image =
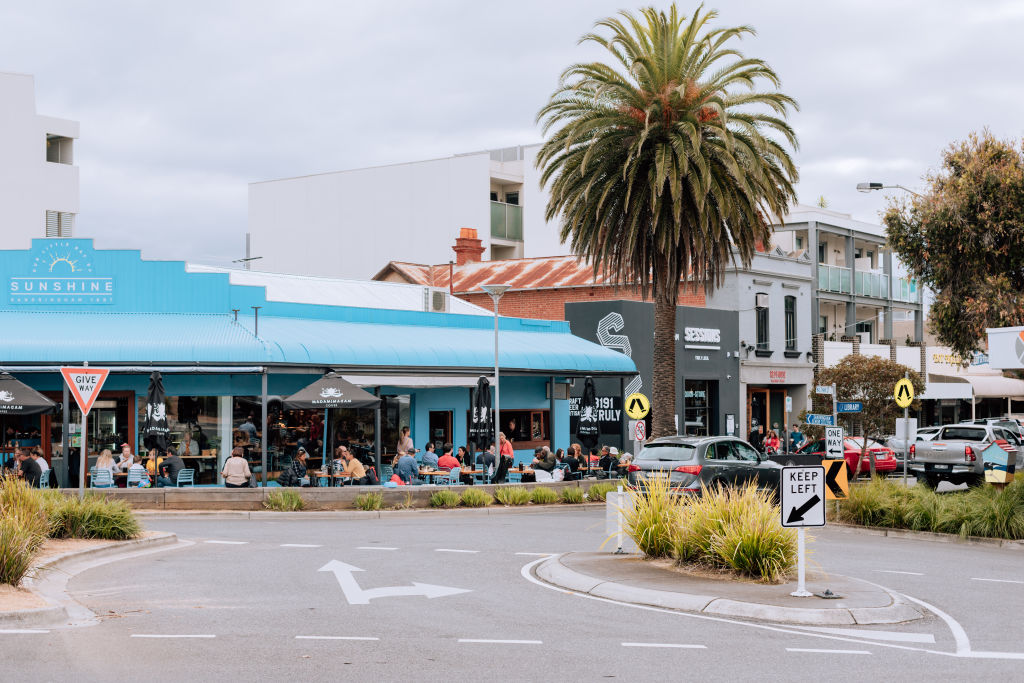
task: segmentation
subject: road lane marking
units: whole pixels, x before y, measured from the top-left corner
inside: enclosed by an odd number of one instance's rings
[[[658,643],[624,642],[620,644],[624,647],[657,648],[668,648],[691,649],[706,649],[706,645],[692,644]]]
[[[208,634],[131,634],[130,638],[163,639],[209,639],[216,638],[216,635]]]
[[[333,560],[322,567],[317,571],[333,573],[349,604],[369,604],[370,600],[383,597],[410,596],[422,596],[430,599],[455,595],[473,591],[466,589],[415,582],[407,586],[393,586],[364,589],[360,587],[353,572],[364,572],[362,569],[337,560]]]
[[[831,649],[794,648],[785,648],[789,652],[809,653],[830,654],[847,654],[870,655],[871,651],[861,650]]]
[[[281,547],[306,548],[319,548],[324,546],[317,544],[303,544],[291,543],[281,544],[280,548]]]
[[[214,544],[237,545],[247,544],[250,542],[244,541],[239,541],[217,540],[207,540],[203,543],[210,544]]]
[[[295,639],[314,640],[334,640],[357,641],[379,641],[379,637],[349,636],[326,636],[304,635],[296,635]]]
[[[399,548],[395,547],[369,546],[362,547],[358,547],[355,549],[362,550],[374,550],[393,551],[397,551]]]
[[[901,632],[849,629],[826,627],[814,627],[794,626],[798,628],[823,633],[828,633],[865,639],[898,642],[910,642],[934,644],[935,640],[934,634],[926,633]]]
[[[974,577],[972,580],[988,582],[1008,583],[1015,584],[1024,584],[1024,581],[1016,580],[993,579],[989,578],[981,578]]]
[[[434,550],[437,552],[462,553],[469,554],[476,554],[481,551],[474,550],[454,549],[439,548]]]
[[[925,575],[923,573],[913,572],[894,570],[874,570],[875,572],[884,573],[904,575],[921,576]]]
[[[543,643],[539,640],[526,640],[504,639],[458,639],[458,643],[474,643],[497,644],[533,644],[538,645]]]
[[[553,555],[553,553],[547,553],[525,552],[518,552],[514,554],[520,556],[545,557],[549,557]]]
[[[51,632],[49,630],[41,629],[0,629],[0,634],[47,634]]]

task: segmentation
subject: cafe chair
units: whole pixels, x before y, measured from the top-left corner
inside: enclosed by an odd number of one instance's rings
[[[129,470],[127,477],[127,487],[137,487],[141,480],[142,476],[142,472]]]
[[[522,483],[522,479],[523,473],[517,469],[512,469],[510,468],[507,473],[509,483]]]
[[[184,485],[194,486],[194,478],[195,470],[190,468],[189,468],[179,470],[177,477],[176,486],[181,487]]]
[[[50,489],[50,475],[52,470],[48,469],[41,474],[39,482],[39,489]]]
[[[109,469],[104,469],[97,471],[95,467],[90,469],[91,479],[91,488],[110,488],[114,486],[113,476]]]
[[[390,481],[390,480],[394,473],[393,466],[389,465],[381,465],[381,475],[380,480],[383,482]]]
[[[454,467],[449,473],[446,480],[442,481],[442,485],[448,485],[455,486],[464,484],[460,481],[461,467]]]

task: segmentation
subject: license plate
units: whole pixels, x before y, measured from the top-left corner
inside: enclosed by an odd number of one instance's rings
[[[934,471],[935,470],[942,471],[949,471],[951,468],[951,466],[947,464],[937,464],[933,466]]]

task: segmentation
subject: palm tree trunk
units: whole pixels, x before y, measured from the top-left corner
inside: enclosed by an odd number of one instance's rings
[[[677,434],[675,422],[676,406],[676,346],[675,342],[676,322],[676,306],[655,291],[654,301],[655,313],[652,383],[652,404],[653,420],[651,438]]]

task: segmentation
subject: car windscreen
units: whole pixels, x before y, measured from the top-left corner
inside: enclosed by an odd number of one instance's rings
[[[636,461],[676,461],[691,460],[695,458],[696,453],[696,449],[695,445],[685,444],[661,443],[663,444],[649,444],[644,447],[637,456]]]
[[[986,441],[986,430],[966,427],[946,427],[943,431],[939,438],[943,440],[976,441]]]
[[[994,424],[1006,429],[1014,433],[1020,434],[1019,425],[1013,421],[999,421]]]

